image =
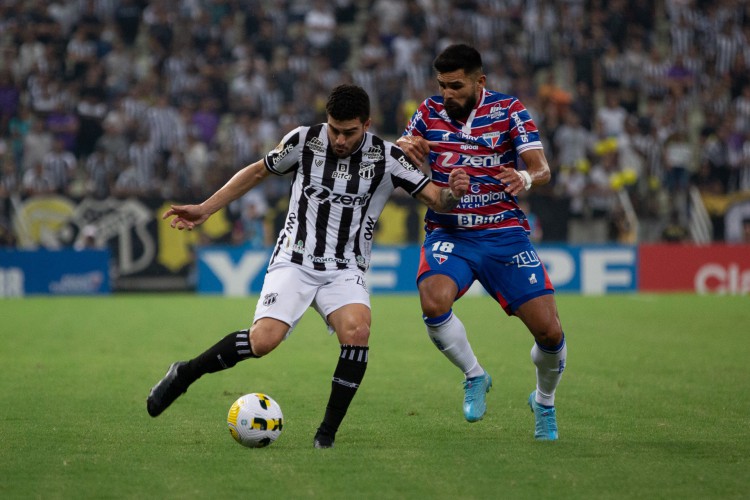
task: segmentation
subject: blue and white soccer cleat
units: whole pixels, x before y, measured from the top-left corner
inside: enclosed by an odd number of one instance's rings
[[[479,376],[470,378],[464,381],[464,387],[465,395],[463,407],[464,416],[468,422],[475,422],[482,419],[486,411],[486,394],[490,389],[492,385],[492,379],[486,371],[484,374]]]
[[[529,395],[528,403],[535,418],[535,438],[538,440],[558,440],[558,432],[556,420],[556,411],[554,406],[550,407],[538,404],[535,400],[536,390]]]

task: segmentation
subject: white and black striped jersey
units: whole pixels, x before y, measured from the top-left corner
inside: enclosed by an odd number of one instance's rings
[[[287,261],[318,270],[358,268],[364,271],[368,268],[375,225],[389,197],[396,187],[400,187],[414,197],[431,181],[411,163],[400,148],[370,133],[366,133],[359,148],[348,158],[338,158],[329,146],[326,123],[316,125],[299,127],[287,134],[276,148],[264,157],[265,167],[272,173],[279,175],[293,172],[289,209],[284,226],[280,233],[270,262]]]

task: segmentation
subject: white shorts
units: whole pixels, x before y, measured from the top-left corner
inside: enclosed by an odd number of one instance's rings
[[[370,308],[369,294],[363,272],[357,269],[318,271],[286,262],[279,262],[271,265],[268,269],[255,311],[253,323],[262,318],[272,318],[282,321],[290,326],[285,338],[289,336],[309,306],[313,306],[327,323],[327,317],[337,309],[350,304],[363,304]],[[329,332],[334,333],[329,324]]]

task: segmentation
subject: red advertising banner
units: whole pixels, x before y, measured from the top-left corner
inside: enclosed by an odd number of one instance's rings
[[[639,245],[638,280],[639,291],[650,292],[683,291],[704,294],[708,293],[739,295],[750,294],[750,244],[734,245],[676,245],[654,244],[656,245]]]

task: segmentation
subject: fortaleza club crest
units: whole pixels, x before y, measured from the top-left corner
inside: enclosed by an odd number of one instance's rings
[[[438,263],[438,264],[442,264],[446,261],[448,260],[448,256],[441,254],[433,254],[433,256]]]
[[[364,162],[360,164],[359,173],[360,177],[366,180],[370,180],[374,177],[375,169],[375,164],[371,163]]]

